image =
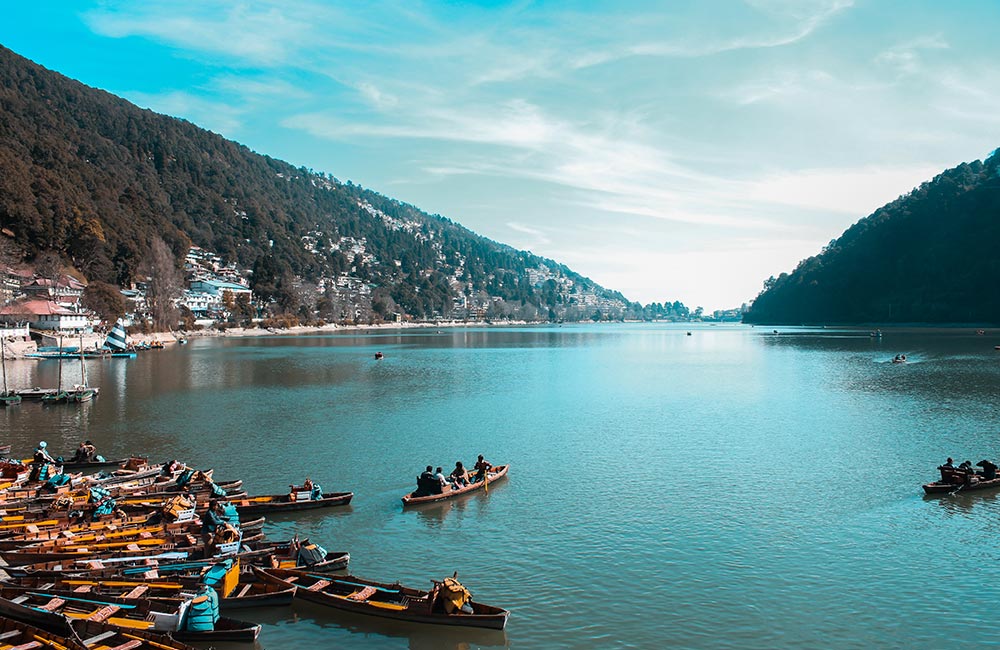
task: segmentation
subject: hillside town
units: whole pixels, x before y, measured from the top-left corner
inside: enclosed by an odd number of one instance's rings
[[[253,269],[241,268],[212,251],[190,245],[181,264],[173,260],[149,267],[147,276],[125,288],[88,282],[60,260],[31,265],[10,255],[0,267],[0,320],[7,334],[27,336],[31,331],[66,333],[104,331],[120,316],[132,332],[213,330],[257,326],[269,328],[333,324],[359,326],[412,321],[372,279],[371,270],[382,265],[401,266],[401,260],[380,260],[370,251],[365,237],[334,236],[316,230],[302,237],[302,248],[319,258],[340,253],[352,263],[343,272],[310,282],[294,276],[292,297],[266,297],[254,291]],[[726,321],[739,319],[746,308],[703,314],[700,308],[692,312],[679,303],[643,307],[612,298],[595,289],[583,286],[559,269],[542,264],[528,270],[526,279],[535,292],[546,292],[562,308],[546,312],[532,303],[509,302],[478,289],[464,279],[464,257],[447,263],[433,232],[417,221],[395,219],[367,204],[360,204],[364,210],[394,230],[401,231],[433,248],[437,267],[426,272],[447,270],[447,281],[455,297],[449,309],[435,312],[427,322],[592,321],[607,320]],[[3,231],[2,238],[10,251],[14,233]]]

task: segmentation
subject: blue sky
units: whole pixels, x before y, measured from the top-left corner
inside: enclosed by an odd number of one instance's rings
[[[347,179],[453,219],[486,236],[560,261],[636,301],[678,300],[711,309],[735,306],[754,297],[767,277],[791,269],[857,220],[949,166],[986,156],[1000,141],[1000,38],[1000,2],[785,0],[638,2],[337,2],[288,0],[251,2],[82,0],[21,3],[5,7],[0,43],[38,63],[159,112],[182,117],[269,155]]]

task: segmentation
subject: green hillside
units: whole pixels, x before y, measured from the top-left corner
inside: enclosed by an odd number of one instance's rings
[[[858,222],[816,255],[801,262],[793,271],[768,280],[743,320],[748,323],[775,324],[866,323],[1000,323],[1000,250],[1000,156],[996,152],[984,162],[965,163],[946,171]]]

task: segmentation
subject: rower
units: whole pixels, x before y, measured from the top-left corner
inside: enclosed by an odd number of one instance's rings
[[[984,469],[980,474],[983,480],[987,480],[988,481],[996,479],[998,466],[990,461],[988,460],[983,460],[976,464]]]
[[[483,455],[480,454],[474,468],[477,472],[474,482],[476,482],[484,480],[488,471],[492,466],[489,462],[485,460]]]

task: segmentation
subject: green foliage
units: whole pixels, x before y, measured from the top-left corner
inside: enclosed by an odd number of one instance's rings
[[[486,291],[505,300],[563,310],[557,292],[538,292],[528,283],[526,270],[543,265],[608,298],[624,300],[619,293],[605,291],[561,265],[485,239],[452,222],[354,185],[264,156],[182,120],[159,115],[44,69],[0,46],[0,226],[12,229],[30,257],[53,249],[94,280],[123,285],[140,278],[139,268],[156,239],[162,239],[176,260],[194,243],[243,268],[255,267],[254,290],[289,309],[299,309],[288,279],[295,274],[313,282],[323,275],[334,276],[355,266],[354,276],[386,290],[399,307],[417,318],[448,309],[459,291]],[[342,237],[363,238],[377,264],[348,257],[330,247]],[[320,248],[315,254],[304,247],[302,237],[318,231]],[[452,287],[447,276],[459,273],[465,288]],[[384,218],[363,208],[364,203],[385,214]]]
[[[1000,279],[1000,262],[995,243],[1000,235],[1000,156],[996,152],[985,162],[965,163],[943,173],[851,226],[841,237],[829,243],[818,255],[802,260],[793,272],[768,279],[743,321],[751,323],[784,324],[817,323],[899,323],[1000,322],[1000,296],[995,289]]]

